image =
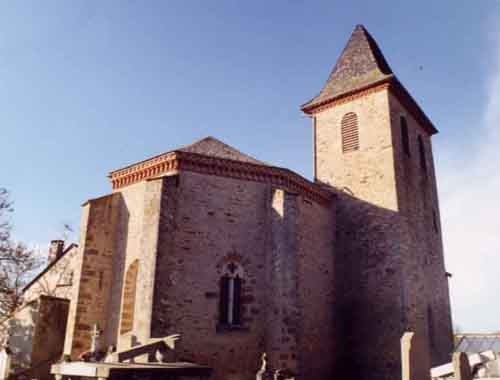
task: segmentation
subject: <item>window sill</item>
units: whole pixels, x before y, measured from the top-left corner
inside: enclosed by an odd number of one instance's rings
[[[241,325],[240,325],[220,324],[220,323],[216,325],[216,331],[217,333],[236,332],[249,332],[250,330],[249,328]]]

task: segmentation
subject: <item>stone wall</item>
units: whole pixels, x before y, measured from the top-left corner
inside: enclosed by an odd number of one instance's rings
[[[70,308],[65,351],[75,357],[90,347],[90,328],[97,322],[104,331],[102,345],[117,344],[118,349],[125,349],[154,337],[180,333],[182,338],[170,360],[188,360],[214,367],[218,379],[244,379],[253,377],[260,364],[261,353],[268,352],[270,369],[288,368],[313,380],[332,374],[334,362],[334,269],[333,265],[334,217],[332,208],[291,192],[272,187],[269,183],[248,181],[182,171],[178,174],[151,179],[116,190],[113,194],[89,201],[83,206],[80,246],[81,255],[76,255],[75,296]],[[241,325],[219,325],[219,283],[229,263],[235,263],[240,267],[242,278]],[[328,357],[318,357],[317,351],[329,352]]]
[[[42,295],[21,307],[11,318],[2,322],[0,329],[4,334],[8,332],[9,336],[9,346],[13,354],[12,359],[12,368],[18,378],[35,378],[44,380],[50,378],[50,365],[59,360],[63,351],[65,333],[64,328],[66,324],[69,306],[69,300]]]
[[[172,359],[193,361],[214,367],[216,379],[245,379],[254,377],[263,351],[268,353],[270,367],[276,369],[285,367],[301,372],[299,351],[304,348],[303,360],[312,360],[304,369],[314,380],[320,374],[329,372],[333,362],[328,358],[321,363],[310,354],[316,348],[332,348],[331,333],[333,282],[333,259],[331,247],[333,227],[330,223],[332,216],[327,209],[301,197],[260,183],[185,172],[178,176],[163,178],[158,253],[156,266],[152,329],[152,336],[161,336],[174,333],[182,334],[177,356]],[[236,261],[243,269],[242,326],[219,326],[219,283],[225,264]],[[305,318],[304,327],[317,322],[318,326],[301,335],[301,315]],[[316,236],[310,235],[312,226],[319,226]]]
[[[38,349],[33,346],[37,343],[34,339],[36,330],[39,337],[43,336],[45,340],[49,341],[53,338],[60,343],[46,347],[40,345],[38,353],[42,355],[59,356],[62,351],[53,355],[51,348],[56,347],[62,350],[64,339],[70,299],[75,299],[78,286],[74,278],[79,269],[81,259],[78,247],[74,246],[53,264],[48,266],[36,280],[23,291],[23,303],[10,318],[0,323],[0,341],[3,341],[6,332],[10,330],[12,337],[11,342],[15,347],[17,357],[13,360],[16,367],[29,367],[31,363],[41,361],[35,352],[33,361],[31,352]],[[54,305],[53,320],[50,319],[50,311],[47,305]],[[63,337],[59,342],[59,336]]]
[[[112,286],[111,307],[119,312],[113,313],[108,316],[108,329],[106,333],[110,341],[118,345],[119,349],[129,348],[132,343],[146,342],[150,335],[153,292],[155,277],[154,270],[156,263],[156,256],[158,240],[158,231],[162,185],[162,179],[145,181],[121,189],[114,193],[120,200],[117,205],[118,220],[116,231],[115,249],[113,258],[114,274]],[[132,332],[124,334],[119,333],[124,322],[123,318],[126,314],[123,309],[124,305],[125,278],[132,265],[138,265],[137,283],[135,285],[135,294],[133,326]]]
[[[80,260],[76,257],[80,254],[77,246],[74,246],[53,264],[49,266],[46,270],[35,282],[25,289],[23,294],[24,302],[29,302],[38,298],[39,296],[44,295],[61,298],[72,299],[75,293],[75,283],[74,278],[75,274],[79,269],[78,264]]]
[[[325,207],[300,196],[298,201],[299,221],[297,232],[298,246],[298,292],[300,312],[300,322],[298,328],[298,356],[300,364],[299,373],[302,379],[328,379],[333,378],[338,352],[343,347],[337,340],[337,334],[335,330],[335,318],[338,314],[336,302],[336,291],[333,285],[335,280],[335,256],[337,252],[337,246],[335,240],[335,200],[330,207]]]
[[[133,344],[147,341],[150,336],[155,264],[158,238],[158,231],[162,180],[148,180],[119,190],[109,195],[88,201],[83,207],[80,246],[81,255],[74,264],[79,268],[74,277],[74,281],[77,285],[70,310],[65,352],[75,357],[90,347],[90,332],[93,324],[98,323],[103,332],[102,349],[111,344],[117,345],[119,349],[129,348]],[[125,277],[132,264],[137,266],[137,274],[130,290],[125,288]],[[133,291],[134,299],[124,303],[125,292]],[[132,325],[123,335],[120,330],[124,324]]]
[[[181,336],[178,359],[186,359],[215,367],[216,379],[240,379],[252,377],[258,367],[260,354],[264,351],[265,289],[263,282],[265,275],[267,201],[269,191],[266,185],[185,172],[181,172],[179,177],[166,178],[163,193],[156,275],[152,332],[155,337],[179,332]],[[239,329],[227,329],[223,326],[218,326],[218,305],[219,281],[223,265],[231,260],[239,262],[244,271],[243,285],[242,314],[243,327]]]
[[[440,234],[433,231],[432,208],[439,219],[430,137],[425,136],[427,162],[427,179],[420,175],[415,138],[411,135],[411,144],[414,151],[411,165],[402,152],[398,109],[388,89],[382,89],[316,113],[316,154],[317,180],[338,190],[337,224],[338,254],[336,258],[338,292],[342,295],[342,324],[340,329],[344,334],[341,339],[346,357],[341,362],[346,364],[351,375],[362,378],[379,379],[400,375],[399,339],[406,328],[428,338],[430,329],[435,341],[434,349],[426,340],[429,355],[420,362],[428,368],[431,362],[439,361],[446,352],[450,352],[449,305],[446,280],[444,274]],[[343,153],[341,143],[341,119],[348,112],[357,113],[359,130],[359,150]],[[416,128],[414,120],[408,117],[409,129]],[[436,294],[431,294],[432,286],[437,288]],[[434,321],[429,322],[429,314]]]
[[[383,90],[322,111],[316,115],[316,141],[317,181],[340,190],[337,205],[336,289],[342,297],[339,301],[339,344],[343,349],[340,361],[345,367],[338,370],[351,377],[380,379],[399,374],[399,341],[402,331],[404,315],[403,306],[404,300],[400,290],[402,278],[400,249],[402,228],[399,222],[398,208],[387,91]],[[343,115],[354,111],[358,116],[359,136],[359,150],[343,154],[341,143],[341,122]]]
[[[33,339],[35,332],[36,323],[38,319],[38,300],[34,300],[20,307],[12,317],[3,321],[0,325],[0,329],[2,332],[2,339],[4,339],[7,334],[9,337],[9,344],[12,349],[12,368],[16,370],[29,368],[31,363]]]
[[[453,348],[452,339],[452,328],[448,284],[445,269],[436,178],[431,141],[430,137],[398,101],[392,94],[389,98],[394,151],[396,156],[395,165],[398,187],[398,195],[399,213],[403,215],[407,231],[406,237],[408,242],[404,248],[407,297],[412,300],[408,311],[408,330],[418,330],[430,351],[430,366],[436,366],[450,361]],[[400,124],[400,116],[404,116],[407,121],[409,136],[410,155],[403,152]],[[423,138],[425,150],[426,170],[421,169],[420,158],[417,139],[419,135]],[[411,283],[419,283],[420,287],[412,287]]]
[[[112,259],[113,271],[113,279],[111,285],[110,309],[115,311],[108,314],[107,321],[107,328],[104,332],[107,341],[118,346],[120,348],[128,348],[131,342],[122,341],[120,334],[123,312],[123,303],[124,281],[127,271],[134,262],[138,261],[140,268],[142,225],[144,212],[143,207],[145,190],[147,183],[142,182],[125,188],[118,192],[113,193],[117,199],[116,206],[117,220],[114,238],[114,251]]]
[[[114,313],[113,309],[109,309],[112,285],[114,277],[113,256],[114,250],[117,219],[121,199],[118,194],[112,194],[88,201],[83,207],[80,244],[81,257],[78,261],[79,269],[73,279],[78,287],[74,300],[70,306],[65,343],[65,353],[75,357],[90,348],[90,333],[93,324],[97,323],[102,329],[107,330],[108,316]],[[110,342],[105,339],[103,343],[107,346]]]
[[[299,284],[301,280],[299,276],[299,239],[298,232],[300,223],[299,216],[299,206],[300,198],[295,194],[291,194],[281,189],[273,189],[269,219],[271,236],[270,237],[270,249],[266,265],[267,273],[268,291],[266,313],[266,349],[271,367],[276,368],[288,369],[295,373],[300,372],[299,351],[300,353],[299,340],[302,312],[299,302]]]
[[[50,374],[50,366],[56,362],[61,358],[63,352],[65,335],[65,330],[62,326],[66,326],[70,301],[66,299],[59,298],[42,295],[39,300],[38,309],[38,318],[32,343],[31,369],[28,377],[43,380],[48,380],[52,378]]]

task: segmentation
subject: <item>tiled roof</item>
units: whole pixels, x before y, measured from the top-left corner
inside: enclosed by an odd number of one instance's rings
[[[324,86],[319,95],[314,98],[302,106],[303,110],[313,107],[331,99],[338,97],[383,81],[392,77],[393,73],[377,44],[373,38],[362,25],[357,25]]]

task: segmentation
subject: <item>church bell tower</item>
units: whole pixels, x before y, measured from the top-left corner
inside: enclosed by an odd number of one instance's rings
[[[318,95],[302,106],[302,111],[312,118],[314,131],[314,175],[316,181],[331,188],[338,193],[336,254],[337,276],[337,293],[341,297],[339,306],[341,341],[337,346],[341,349],[339,361],[349,368],[349,378],[366,379],[392,379],[400,377],[400,338],[405,331],[413,331],[421,344],[423,354],[421,363],[423,370],[449,361],[453,345],[448,285],[444,264],[438,199],[432,151],[431,138],[438,131],[410,94],[395,76],[375,41],[363,26],[357,25],[324,86]]]

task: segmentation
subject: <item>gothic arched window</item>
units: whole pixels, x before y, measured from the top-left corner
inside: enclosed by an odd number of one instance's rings
[[[128,268],[126,273],[123,294],[121,322],[120,334],[125,334],[133,329],[133,325],[135,310],[136,291],[136,287],[138,271],[138,260],[135,260]]]
[[[220,278],[219,301],[219,323],[223,325],[241,325],[241,301],[242,285],[243,271],[240,265],[234,262],[230,262],[225,265],[222,277]]]
[[[410,156],[410,152],[409,135],[407,121],[405,117],[404,116],[400,116],[400,126],[401,130],[402,144],[404,153],[408,156]]]
[[[357,115],[351,112],[344,115],[341,122],[341,131],[342,149],[343,153],[359,150],[359,141],[358,120]]]

